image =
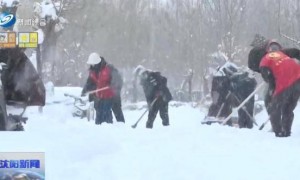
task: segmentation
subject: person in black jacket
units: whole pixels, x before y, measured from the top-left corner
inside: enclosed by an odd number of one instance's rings
[[[121,122],[125,123],[125,120],[124,115],[122,110],[121,89],[122,91],[123,81],[121,74],[120,73],[113,65],[109,64],[109,66],[111,70],[111,74],[112,78],[111,81],[111,85],[115,92],[115,95],[112,100],[113,101],[112,110],[115,116],[117,122]]]
[[[172,99],[172,96],[167,86],[167,78],[161,75],[160,72],[155,72],[148,70],[141,66],[138,66],[135,70],[135,77],[139,77],[141,86],[143,87],[144,92],[148,106],[149,109],[148,120],[146,124],[146,128],[153,128],[153,124],[155,119],[158,112],[159,110],[163,126],[169,126],[168,104]]]
[[[256,80],[245,70],[242,70],[233,63],[231,62],[227,62],[222,66],[220,67],[213,77],[212,83],[211,94],[213,101],[209,108],[207,117],[227,118],[232,112],[232,109],[239,106],[254,90],[257,84]],[[252,128],[254,121],[253,117],[254,103],[254,96],[248,100],[248,101],[243,107],[238,110],[238,124],[240,128]],[[232,125],[231,119],[227,123],[228,125]]]

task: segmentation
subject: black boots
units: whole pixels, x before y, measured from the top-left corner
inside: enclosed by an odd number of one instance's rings
[[[278,132],[280,133],[275,133],[275,136],[278,137],[289,137],[291,134],[291,132]]]
[[[153,128],[153,123],[147,122],[146,124],[146,128],[151,129]],[[169,126],[170,125],[168,121],[163,121],[162,124],[164,126]]]
[[[146,126],[146,128],[151,129],[153,128],[153,123],[151,123],[147,121]]]
[[[164,121],[162,122],[163,126],[169,126],[169,122],[168,121]]]

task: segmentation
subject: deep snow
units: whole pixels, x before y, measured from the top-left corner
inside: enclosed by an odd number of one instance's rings
[[[299,179],[300,158],[299,154],[300,150],[300,110],[299,105],[295,111],[295,119],[292,136],[288,138],[275,138],[274,134],[269,132],[270,123],[260,132],[256,126],[252,129],[241,129],[214,124],[210,126],[200,124],[206,113],[205,108],[196,109],[187,104],[178,107],[170,106],[170,127],[163,127],[159,116],[155,122],[153,130],[145,129],[146,115],[135,130],[130,127],[135,123],[144,110],[124,111],[126,124],[118,123],[96,126],[93,121],[89,122],[85,119],[75,118],[71,115],[73,100],[62,94],[67,92],[76,95],[80,94],[80,88],[55,88],[55,95],[47,98],[47,104],[44,108],[43,113],[39,113],[37,107],[28,108],[26,114],[30,119],[25,126],[26,132],[1,132],[1,152],[45,152],[46,158],[46,180],[96,180],[100,179],[111,180],[160,180],[197,180],[201,179],[210,180],[222,180],[226,179],[233,180],[265,180],[269,179],[276,180]],[[263,112],[255,117],[260,126],[268,116]]]

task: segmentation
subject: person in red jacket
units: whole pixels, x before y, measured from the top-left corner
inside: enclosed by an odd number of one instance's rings
[[[269,98],[266,103],[266,107],[269,114],[272,127],[274,132],[277,137],[287,137],[291,135],[291,129],[294,116],[293,112],[297,104],[297,102],[300,96],[300,64],[299,60],[294,59],[285,54],[281,49],[281,46],[276,42],[270,41],[266,47],[267,54],[263,56],[259,65],[261,74],[263,78],[269,85],[273,90],[268,97]]]
[[[112,119],[112,100],[115,95],[115,92],[111,86],[111,78],[112,80],[111,74],[112,70],[111,69],[106,62],[104,58],[99,56],[99,54],[95,53],[91,53],[89,57],[87,62],[90,66],[90,70],[89,75],[86,86],[83,88],[82,95],[84,95],[87,91],[92,90],[99,90],[93,94],[94,105],[96,112],[96,118],[95,122],[96,124],[100,124],[104,122],[109,123],[113,123]]]

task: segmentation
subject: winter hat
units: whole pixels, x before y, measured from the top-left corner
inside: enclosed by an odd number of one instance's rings
[[[218,71],[213,75],[216,76],[230,76],[237,72],[239,68],[238,67],[237,65],[229,61],[227,62],[222,66],[218,69]]]
[[[270,40],[268,43],[267,48],[266,46],[267,52],[271,52],[278,51],[282,49],[282,46],[275,40]]]
[[[91,65],[95,65],[100,63],[101,62],[101,58],[100,58],[99,54],[94,52],[95,53],[92,53],[90,54],[88,59],[87,64]]]
[[[136,75],[141,76],[146,70],[146,68],[141,65],[139,65],[135,68],[134,73]]]
[[[253,47],[264,47],[268,42],[268,40],[263,36],[259,34],[256,34],[253,40],[250,45]]]

